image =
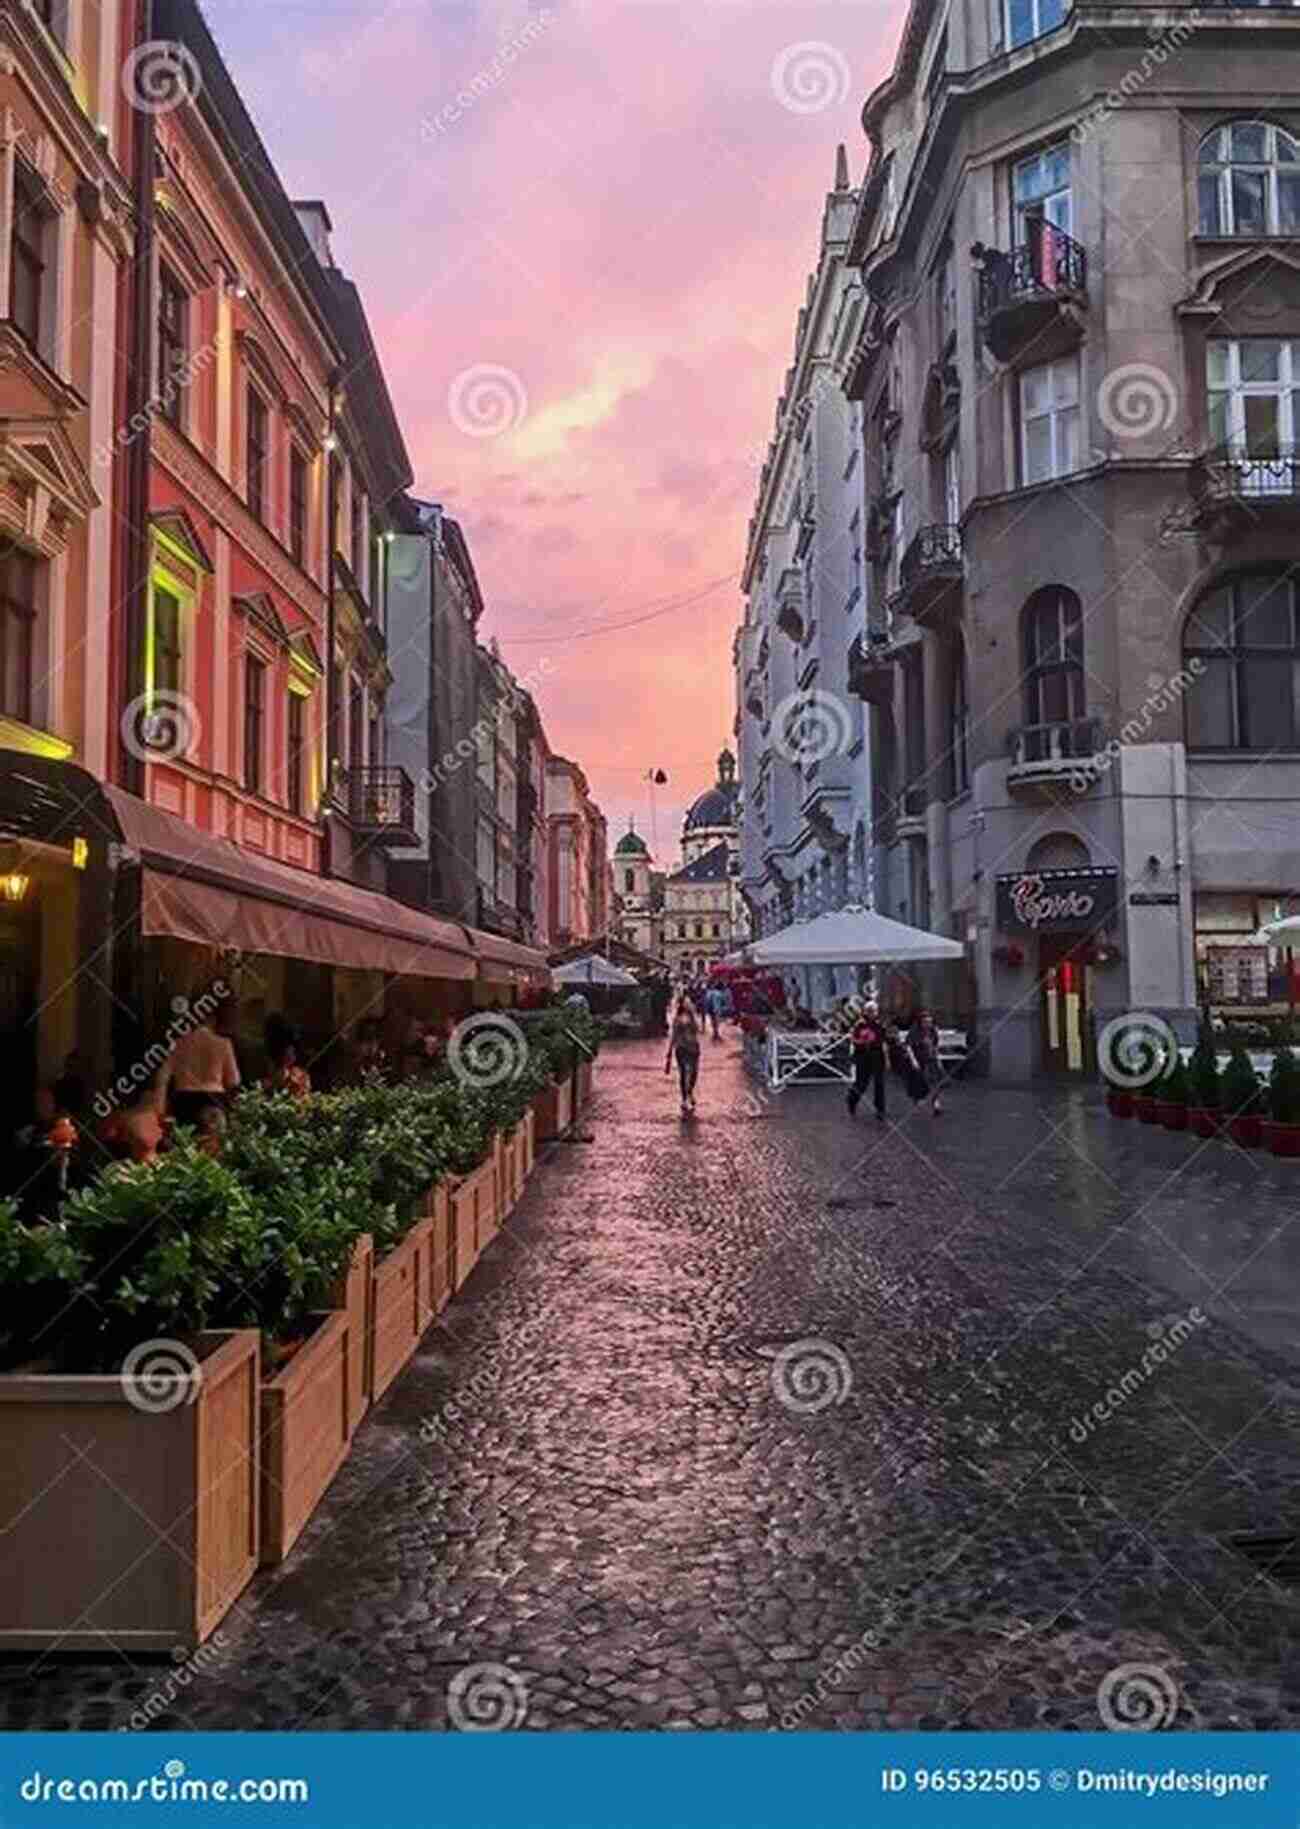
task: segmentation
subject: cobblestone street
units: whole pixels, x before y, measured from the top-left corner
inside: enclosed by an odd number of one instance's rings
[[[1294,1361],[1297,1166],[1106,1117],[1096,1089],[1040,1095],[957,1084],[940,1119],[906,1111],[896,1082],[887,1128],[820,1088],[768,1098],[745,1076],[733,1038],[705,1048],[697,1122],[682,1124],[658,1042],[606,1049],[581,1137],[552,1149],[508,1227],[362,1432],[355,1451],[286,1566],[257,1580],[225,1622],[218,1647],[155,1728],[441,1728],[454,1723],[448,1688],[468,1666],[505,1665],[505,1699],[528,1728],[1099,1727],[1098,1685],[1120,1665],[1156,1666],[1177,1693],[1176,1727],[1300,1727],[1300,1599],[1222,1541],[1230,1534],[1296,1526],[1300,1372]],[[5,1726],[118,1728],[169,1679],[168,1663],[9,1658],[0,1673]]]

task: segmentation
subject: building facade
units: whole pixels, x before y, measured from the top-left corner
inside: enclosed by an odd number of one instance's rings
[[[517,905],[521,926],[521,938],[543,950],[549,947],[549,850],[546,807],[547,760],[550,752],[537,703],[530,693],[520,690],[517,726],[518,816],[516,836]]]
[[[605,936],[610,918],[606,820],[591,796],[584,771],[571,759],[551,754],[546,765],[546,808],[549,848],[549,938],[553,949]]]
[[[629,819],[629,830],[616,842],[611,866],[616,913],[615,928],[621,938],[642,953],[656,958],[663,956],[663,922],[664,876],[653,868],[653,858],[645,841]]]
[[[407,496],[399,512],[399,529],[387,548],[387,622],[392,683],[387,698],[388,763],[401,766],[415,783],[416,845],[389,850],[390,892],[412,905],[474,924],[478,914],[477,825],[477,750],[473,732],[477,711],[477,628],[484,604],[467,543],[459,524],[438,505]]]
[[[824,200],[817,270],[810,276],[749,530],[742,585],[747,601],[734,649],[737,704],[736,729],[743,793],[739,881],[758,937],[771,934],[798,918],[871,899],[870,778],[863,705],[848,691],[849,648],[864,616],[866,499],[860,405],[846,398],[843,381],[861,329],[863,296],[862,280],[846,259],[860,195],[849,186],[847,156],[838,149],[834,188]],[[801,986],[805,999],[814,1006],[850,987],[848,973],[818,967],[818,982]]]
[[[739,881],[741,812],[735,757],[725,748],[719,756],[717,780],[689,807],[682,826],[682,865],[666,877],[663,890],[662,957],[677,976],[694,976],[741,946],[751,935]]]
[[[1250,983],[1260,1008],[1277,987],[1278,957],[1243,943],[1300,882],[1299,486],[1290,377],[1300,351],[1300,269],[1287,238],[1297,231],[1300,110],[1277,88],[1276,67],[1300,42],[1300,14],[1265,8],[1127,10],[1101,5],[984,7],[914,0],[894,70],[863,109],[872,155],[845,258],[861,273],[865,306],[845,390],[863,411],[868,579],[850,681],[869,711],[876,904],[885,912],[968,942],[970,966],[936,976],[929,994],[952,1016],[971,1019],[992,1072],[1008,1079],[1093,1071],[1097,1037],[1110,1018],[1145,1010],[1190,1035],[1200,997]]]
[[[495,641],[489,647],[479,646],[476,657],[477,830],[476,847],[478,890],[477,924],[489,931],[521,939],[525,925],[519,909],[520,733],[522,702],[518,685],[501,659]]]

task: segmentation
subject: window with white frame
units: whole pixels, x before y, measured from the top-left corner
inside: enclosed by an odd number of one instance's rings
[[[1198,175],[1199,233],[1208,236],[1300,235],[1300,142],[1282,127],[1263,121],[1237,121],[1212,130],[1201,142]]]
[[[1016,247],[1033,245],[1036,224],[1047,223],[1069,235],[1072,230],[1070,147],[1067,143],[1047,148],[1015,163],[1012,168],[1013,242]]]
[[[1211,339],[1206,344],[1208,420],[1211,445],[1243,458],[1266,460],[1294,456],[1300,435],[1300,341],[1271,338]],[[1248,473],[1243,481],[1248,488],[1253,480]],[[1265,473],[1261,467],[1260,486],[1264,487]]]
[[[1005,26],[1008,47],[1012,48],[1031,41],[1053,30],[1062,23],[1068,10],[1066,0],[1007,0]]]
[[[1072,473],[1078,466],[1079,440],[1079,358],[1076,354],[1022,371],[1020,378],[1021,484],[1027,486]]]

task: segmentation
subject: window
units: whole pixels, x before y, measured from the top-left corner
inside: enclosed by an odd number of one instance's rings
[[[956,330],[956,288],[955,265],[950,245],[936,268],[934,280],[937,338],[940,354],[946,349]]]
[[[289,457],[289,538],[292,557],[300,565],[304,564],[307,542],[307,504],[308,470],[307,459],[296,445],[291,445]]]
[[[188,329],[188,298],[179,282],[165,265],[160,274],[156,383],[159,411],[171,424],[179,428],[183,420],[183,400],[187,377]]]
[[[962,511],[962,498],[959,445],[955,439],[945,451],[943,461],[944,517],[949,526],[960,526]]]
[[[1048,148],[1014,164],[1012,171],[1013,244],[1017,247],[1034,245],[1034,232],[1036,224],[1045,223],[1068,234],[1071,229],[1070,150],[1068,144]]]
[[[265,501],[265,478],[268,438],[268,413],[266,405],[257,390],[250,386],[247,391],[246,458],[246,499],[251,512],[260,520],[264,519]]]
[[[49,218],[37,180],[19,163],[15,166],[11,252],[11,298],[9,316],[34,348],[43,349],[47,251],[49,231]]]
[[[698,939],[703,938],[703,923],[698,921],[694,923],[694,937]]]
[[[1254,236],[1300,234],[1300,143],[1283,129],[1262,121],[1237,122],[1212,130],[1201,143],[1198,174],[1199,232],[1207,236]]]
[[[291,691],[288,699],[287,722],[286,800],[290,811],[299,815],[303,813],[305,801],[304,782],[306,751],[306,698],[300,693]]]
[[[359,582],[361,581],[364,549],[364,527],[363,498],[354,469],[350,497],[350,557],[353,570]]]
[[[720,938],[721,934],[721,927],[719,923],[715,922],[712,925],[712,938]]]
[[[678,923],[678,937],[683,939],[687,937],[687,925],[684,923]]]
[[[149,682],[151,695],[178,695],[181,684],[181,601],[176,593],[156,582],[152,587],[151,645],[149,657]]]
[[[1184,665],[1197,660],[1196,677],[1184,695],[1186,742],[1193,749],[1293,750],[1300,746],[1300,642],[1298,638],[1296,577],[1292,572],[1270,569],[1241,574],[1203,595],[1189,616],[1183,636]]]
[[[34,632],[37,612],[37,559],[32,555],[12,545],[0,550],[0,713],[26,723],[32,722]]]
[[[1008,47],[1013,47],[1026,43],[1056,28],[1064,19],[1067,9],[1065,0],[1007,0],[1006,27]]]
[[[1077,354],[1021,372],[1020,379],[1021,446],[1021,482],[1025,486],[1072,473],[1078,462],[1079,364]]]
[[[368,723],[368,734],[367,753],[369,764],[373,769],[383,765],[382,741],[382,726],[378,712],[372,709]]]
[[[1027,721],[1032,726],[1080,719],[1084,714],[1083,632],[1081,603],[1075,593],[1054,586],[1035,592],[1028,602],[1024,614]]]
[[[347,764],[349,769],[360,769],[364,763],[364,694],[361,686],[355,679],[350,683],[348,714],[348,745]]]
[[[1293,491],[1292,462],[1300,436],[1300,342],[1269,338],[1252,338],[1239,340],[1210,339],[1207,343],[1208,424],[1211,443],[1242,458],[1261,460],[1238,465],[1237,485],[1252,495]]]
[[[959,634],[955,640],[952,653],[949,744],[952,763],[952,784],[954,797],[965,793],[970,787],[969,747],[970,743],[970,721],[966,656],[964,641]]]
[[[634,892],[635,888],[635,871],[632,869],[625,869],[624,876],[624,882],[625,892],[630,894]]]
[[[245,678],[244,731],[244,784],[249,793],[261,793],[262,781],[266,664],[257,657],[250,655],[246,657]]]
[[[878,246],[889,240],[893,233],[897,204],[895,158],[892,152],[887,155],[883,166],[877,228],[874,246]]]

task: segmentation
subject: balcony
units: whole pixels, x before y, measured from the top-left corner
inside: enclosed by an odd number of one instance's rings
[[[922,528],[912,539],[902,559],[899,574],[899,589],[890,601],[895,613],[907,613],[920,627],[933,627],[959,612],[964,581],[964,555],[961,529],[956,525],[939,524]]]
[[[1009,736],[1010,764],[1006,780],[1009,789],[1053,787],[1072,782],[1076,787],[1090,784],[1092,775],[1088,765],[1105,747],[1102,719],[1089,716],[1078,719],[1026,725],[1013,730]]]
[[[1215,447],[1195,459],[1189,475],[1195,525],[1225,541],[1237,538],[1254,525],[1288,533],[1300,528],[1300,447],[1282,444],[1273,453],[1255,456],[1227,446]]]
[[[895,670],[894,654],[884,630],[869,630],[853,639],[848,652],[848,691],[865,702],[878,707],[890,706],[893,701]]]
[[[1062,230],[1040,218],[1028,223],[1028,242],[1008,253],[975,243],[971,253],[979,265],[978,314],[982,338],[997,361],[1009,362],[1032,345],[1043,344],[1043,357],[1053,354],[1053,344],[1075,341],[1081,329],[1079,314],[1087,306],[1087,261],[1085,249]]]
[[[372,766],[349,769],[345,774],[347,817],[355,832],[375,842],[402,848],[414,848],[421,842],[415,819],[415,787],[411,778],[401,766]]]

